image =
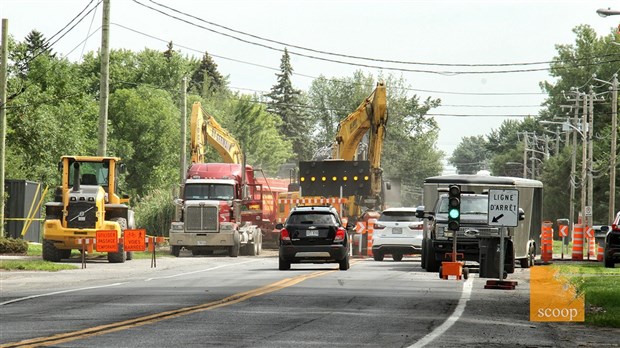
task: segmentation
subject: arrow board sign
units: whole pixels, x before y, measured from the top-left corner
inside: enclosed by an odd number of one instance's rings
[[[518,224],[519,190],[496,190],[492,189],[489,190],[488,213],[488,225],[495,226],[516,227]]]

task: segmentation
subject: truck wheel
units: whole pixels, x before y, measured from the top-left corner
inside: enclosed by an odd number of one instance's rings
[[[181,246],[171,246],[170,249],[172,255],[176,257],[179,257],[181,249]]]
[[[435,255],[435,251],[433,247],[432,246],[432,241],[428,241],[426,247],[427,245],[427,251],[425,252],[426,262],[425,260],[426,271],[429,272],[435,272],[439,271],[440,266],[440,262],[436,260]]]
[[[124,263],[126,260],[126,254],[122,243],[119,243],[118,252],[108,252],[107,258],[110,263]],[[110,220],[119,224],[121,231],[123,231],[127,229],[127,220],[124,218],[117,217],[119,218],[114,218]]]
[[[469,269],[468,267],[464,267],[462,270],[462,275],[465,280],[467,280],[469,276]]]
[[[257,246],[257,251],[256,255],[260,255],[262,252],[262,244],[263,240],[262,233],[258,233],[258,236],[259,242]]]
[[[233,246],[229,247],[229,256],[232,257],[238,257],[239,255],[240,250],[240,246],[238,242],[235,242]]]
[[[394,261],[402,261],[403,257],[403,255],[401,254],[392,254],[392,257]]]
[[[42,251],[42,257],[44,261],[58,262],[63,258],[63,254],[64,250],[59,249],[55,247],[52,241],[48,240],[43,240]]]
[[[279,257],[279,270],[290,270],[291,266],[291,263]]]
[[[373,259],[376,261],[383,261],[384,257],[383,253],[376,251],[378,252],[373,253]]]
[[[345,271],[349,269],[350,267],[349,257],[348,254],[344,257],[344,259],[339,262],[339,270]]]
[[[126,260],[132,260],[133,258],[133,251],[128,251],[130,252],[126,252]]]

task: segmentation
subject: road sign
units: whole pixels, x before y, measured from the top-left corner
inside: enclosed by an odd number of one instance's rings
[[[123,237],[124,245],[124,251],[146,251],[146,229],[128,229],[124,231],[124,239]]]
[[[519,205],[519,194],[518,190],[503,190],[491,189],[489,191],[488,214],[488,225],[496,226],[515,227],[518,225]]]
[[[97,230],[96,233],[96,252],[118,252],[118,245],[117,230]]]
[[[363,233],[365,229],[365,223],[363,222],[359,222],[359,220],[356,224],[355,229],[355,231],[359,234]]]
[[[592,216],[592,207],[590,206],[585,206],[585,216]]]

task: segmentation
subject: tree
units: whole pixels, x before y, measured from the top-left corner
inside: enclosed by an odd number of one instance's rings
[[[55,59],[55,55],[51,50],[49,41],[45,39],[44,35],[40,32],[36,30],[32,30],[25,38],[24,42],[20,43],[14,48],[10,54],[10,58],[13,62],[19,76],[23,78],[28,74],[30,63],[39,56],[47,56]]]
[[[212,95],[215,91],[225,89],[227,84],[226,78],[221,75],[217,68],[217,64],[213,60],[206,50],[205,53],[200,64],[190,77],[189,88],[198,94],[202,95],[204,98]]]
[[[454,151],[448,162],[457,168],[457,172],[460,174],[474,174],[480,170],[486,169],[489,158],[486,148],[487,146],[487,142],[482,135],[474,136],[464,137],[461,142]]]
[[[301,91],[292,87],[291,77],[293,70],[290,61],[290,57],[286,48],[281,59],[280,69],[280,73],[276,74],[277,78],[277,82],[266,96],[270,99],[266,110],[279,116],[282,121],[279,126],[280,131],[286,139],[292,143],[293,151],[299,160],[307,160],[311,158],[312,153],[308,146],[310,139],[308,132],[308,118],[302,103],[301,102]]]
[[[143,196],[155,189],[171,187],[178,177],[178,152],[180,141],[180,135],[178,123],[179,117],[179,111],[171,97],[167,92],[159,90],[146,86],[141,86],[134,89],[118,89],[110,97],[109,114],[110,121],[109,154],[121,157],[127,165],[129,175],[126,176],[127,187],[134,195]]]

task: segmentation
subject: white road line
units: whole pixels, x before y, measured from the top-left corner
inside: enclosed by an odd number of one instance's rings
[[[126,283],[115,283],[113,284],[104,285],[98,286],[86,287],[84,288],[72,289],[47,293],[36,295],[29,296],[15,299],[9,301],[1,302],[0,305],[1,306],[17,302],[23,301],[40,297],[50,296],[60,294],[72,292],[88,290],[108,287],[117,286],[121,285]]]
[[[231,264],[227,264],[210,268],[189,272],[176,274],[168,276],[160,277],[156,277],[145,279],[147,282],[152,280],[165,279],[174,278],[176,277],[205,272],[217,269],[231,266],[244,264],[247,263],[256,262],[256,260],[250,260],[252,261],[248,261]]]
[[[473,278],[469,278],[464,284],[462,293],[456,308],[451,316],[446,319],[441,325],[436,328],[431,332],[412,345],[407,348],[419,348],[425,346],[434,340],[438,337],[442,335],[460,318],[464,311],[467,303],[471,297],[471,293],[473,285]]]

